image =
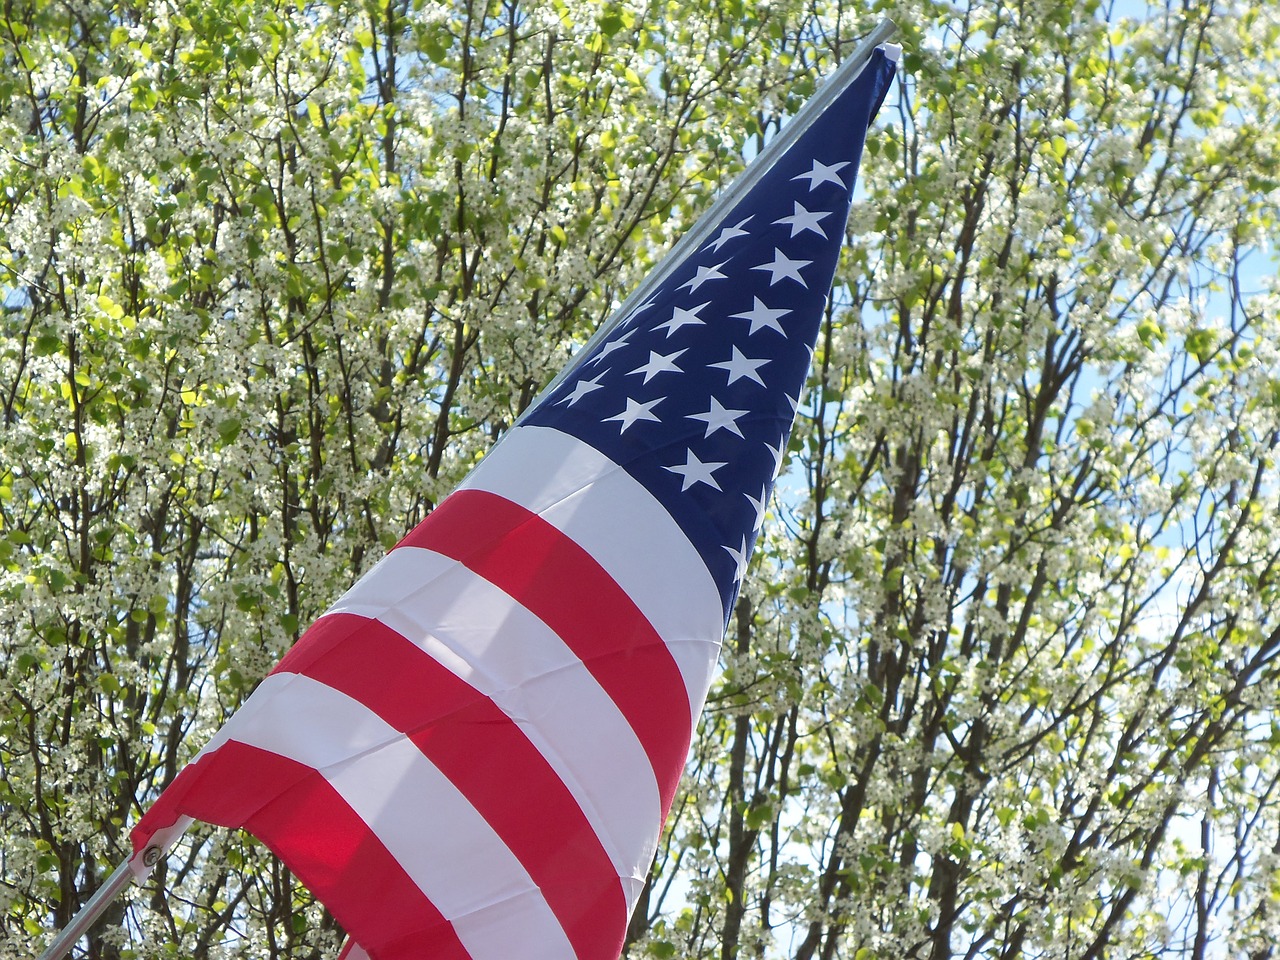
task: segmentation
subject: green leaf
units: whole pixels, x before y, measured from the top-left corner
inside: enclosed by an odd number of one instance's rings
[[[1217,335],[1215,331],[1210,329],[1194,329],[1185,336],[1185,346],[1188,352],[1194,356],[1200,364],[1207,363],[1212,354],[1217,341]]]
[[[237,439],[241,431],[241,420],[237,418],[227,418],[220,421],[217,425],[217,431],[220,438],[224,444],[231,444]]]

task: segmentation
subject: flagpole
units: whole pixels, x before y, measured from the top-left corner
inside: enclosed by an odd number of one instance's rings
[[[777,136],[768,143],[740,175],[678,240],[662,260],[574,355],[555,378],[528,405],[526,413],[536,408],[539,401],[569,377],[596,345],[607,337],[640,304],[665,281],[672,269],[684,260],[686,255],[709,241],[711,232],[724,215],[762,178],[781,155],[808,130],[827,108],[861,73],[877,47],[893,36],[898,27],[891,19],[885,18],[873,29],[849,57],[830,76],[823,79],[818,89]]]
[[[132,878],[129,859],[125,859],[82,907],[66,927],[62,929],[38,960],[61,960],[89,929]]]

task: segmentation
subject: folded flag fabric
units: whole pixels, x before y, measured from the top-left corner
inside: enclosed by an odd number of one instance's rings
[[[783,458],[838,258],[864,138],[894,73],[890,56],[877,49],[860,74],[691,251],[528,412],[460,486],[308,630],[235,715],[161,795],[132,832],[136,858],[168,841],[193,818],[252,831],[331,909],[356,945],[349,953],[378,960],[616,960],[677,787],[725,628]]]

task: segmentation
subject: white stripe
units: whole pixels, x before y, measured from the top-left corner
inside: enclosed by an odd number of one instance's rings
[[[582,662],[547,625],[505,593],[458,562],[420,547],[399,547],[388,555],[330,609],[380,620],[494,702],[521,729],[573,795],[618,872],[630,908],[641,890],[655,849],[661,821],[660,796],[649,758],[625,717]]]
[[[254,711],[243,709],[218,733],[223,742],[230,738],[292,759],[318,771],[379,839],[422,892],[453,925],[460,940],[474,960],[507,960],[516,955],[547,960],[572,960],[574,952],[558,921],[528,873],[472,805],[409,739],[356,700],[306,676],[284,673],[267,676],[250,699],[259,701]],[[496,926],[497,906],[512,914],[509,922]]]
[[[683,676],[689,698],[692,723],[697,723],[717,660],[724,629],[724,614],[719,592],[701,557],[665,508],[643,486],[596,449],[557,429],[522,425],[511,430],[459,487],[483,490],[506,498],[537,514],[587,550],[632,599],[666,643]]]

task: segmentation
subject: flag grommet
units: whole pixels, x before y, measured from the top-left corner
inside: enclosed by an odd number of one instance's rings
[[[155,866],[161,858],[162,852],[159,846],[150,846],[145,851],[142,858],[145,866],[149,868]]]

